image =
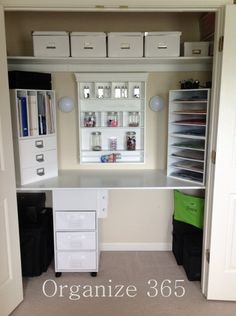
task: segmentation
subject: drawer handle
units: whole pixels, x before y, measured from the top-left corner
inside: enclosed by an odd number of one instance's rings
[[[46,49],[56,49],[56,46],[54,45],[50,45],[46,46]]]
[[[40,162],[44,162],[44,154],[38,154],[40,155],[36,155],[36,161]]]
[[[93,47],[92,43],[87,42],[85,43],[84,44],[84,49],[94,49],[94,45]]]
[[[193,49],[192,52],[192,54],[197,55],[201,54],[201,49]]]
[[[158,47],[156,48],[161,49],[167,49],[167,45],[163,44],[158,44]]]
[[[45,175],[45,171],[44,168],[40,168],[36,170],[37,174],[37,175],[41,176]]]
[[[121,43],[120,48],[120,49],[124,50],[125,49],[131,49],[130,44],[128,43]]]
[[[43,140],[38,140],[36,141],[35,142],[35,147],[39,148],[43,148],[44,147]]]

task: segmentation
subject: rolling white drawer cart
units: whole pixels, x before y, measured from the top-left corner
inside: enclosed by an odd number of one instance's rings
[[[105,214],[107,210],[107,194],[106,190],[86,189],[78,189],[69,189],[53,190],[53,209],[54,231],[55,272],[56,277],[60,276],[62,272],[90,272],[92,276],[96,276],[99,269],[99,259],[100,255],[98,235],[99,226],[98,217],[103,216],[101,213]]]

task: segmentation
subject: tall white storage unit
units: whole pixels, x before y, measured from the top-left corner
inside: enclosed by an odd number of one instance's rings
[[[168,134],[168,153],[167,172],[168,176],[204,184],[206,175],[207,142],[208,132],[208,115],[209,111],[210,89],[188,89],[186,90],[173,90],[169,92],[169,111]]]
[[[117,158],[115,163],[144,163],[145,159],[145,103],[147,74],[141,73],[84,73],[82,74],[75,74],[78,85],[78,94],[80,141],[80,163],[102,163],[102,157],[112,155],[116,155]],[[92,148],[92,137],[93,133],[99,133],[101,140],[101,150],[95,152]],[[135,138],[136,144],[134,150],[128,150],[126,142],[128,132],[135,133]],[[86,117],[90,112],[95,118],[95,123],[89,127],[85,125]],[[109,138],[116,138],[116,151],[109,148]],[[138,123],[134,124],[130,123],[130,116],[134,114],[138,116]],[[116,117],[116,121],[114,125],[109,123],[109,116],[113,113]]]
[[[51,90],[35,90],[15,89],[10,92],[13,127],[14,148],[17,182],[22,185],[45,179],[52,177],[57,176],[58,172],[57,151],[56,126],[55,92]]]

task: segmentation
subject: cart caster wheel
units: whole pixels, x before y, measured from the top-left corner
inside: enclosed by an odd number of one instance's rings
[[[62,273],[60,272],[56,272],[55,275],[56,278],[61,277]]]
[[[97,276],[97,272],[92,272],[90,273],[92,277],[96,277]]]

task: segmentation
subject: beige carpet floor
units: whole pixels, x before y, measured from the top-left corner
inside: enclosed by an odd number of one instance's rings
[[[232,316],[236,315],[236,302],[230,302],[208,301],[202,296],[200,289],[200,281],[189,282],[182,267],[177,265],[171,252],[102,252],[101,257],[100,271],[96,277],[91,277],[89,273],[63,273],[60,278],[55,278],[52,266],[44,273],[39,277],[29,278],[24,278],[24,300],[11,315],[16,316],[111,316],[195,316]],[[185,295],[181,297],[175,297],[175,280],[185,280],[176,284],[184,287]],[[176,293],[178,296],[182,295],[183,289],[179,286]],[[114,297],[115,294],[122,297]],[[51,296],[46,298],[45,294]],[[161,282],[164,288],[161,289]],[[96,298],[96,289],[98,290]],[[43,292],[44,285],[45,295]],[[118,287],[120,291],[118,294]]]

